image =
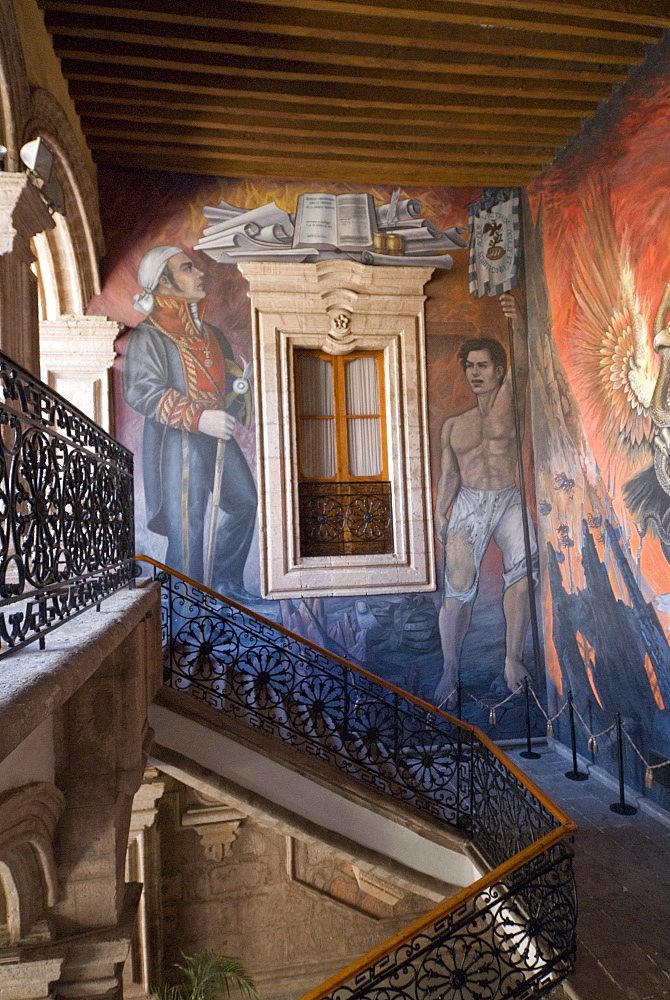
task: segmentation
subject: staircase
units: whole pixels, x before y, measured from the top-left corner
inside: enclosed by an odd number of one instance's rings
[[[145,557],[137,557],[162,585],[164,689],[151,715],[156,737],[154,755],[157,766],[217,775],[237,796],[251,796],[337,840],[354,841],[371,859],[384,855],[413,876],[456,888],[456,894],[308,994],[302,1000],[365,998],[477,1000],[547,996],[573,968],[576,906],[571,852],[565,840],[577,827],[480,732],[252,612]]]

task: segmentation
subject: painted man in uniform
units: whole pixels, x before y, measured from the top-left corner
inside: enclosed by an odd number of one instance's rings
[[[503,605],[506,627],[504,679],[509,690],[517,689],[527,674],[521,658],[530,616],[530,610],[520,494],[516,484],[517,450],[511,377],[506,371],[506,349],[496,340],[482,338],[466,342],[457,354],[476,400],[474,407],[445,421],[441,433],[441,472],[438,484],[435,517],[437,538],[445,544],[445,569],[443,598],[439,621],[445,672],[434,693],[437,705],[445,703],[459,679],[460,653],[470,622],[477,591],[481,563],[492,537],[502,552],[504,586]],[[511,320],[515,348],[521,427],[528,373],[525,328],[513,296],[504,293],[499,297],[504,314]],[[537,547],[530,523],[534,578],[536,574]]]
[[[229,342],[220,331],[203,320],[206,298],[202,273],[180,248],[154,247],[141,260],[137,280],[143,290],[134,297],[135,308],[148,317],[135,328],[128,341],[123,364],[123,383],[126,402],[144,416],[143,467],[148,529],[168,537],[166,564],[202,582],[204,577],[205,513],[214,485],[218,442],[224,442],[221,484],[214,514],[218,521],[214,542],[212,588],[243,602],[255,599],[244,589],[243,574],[255,523],[257,496],[251,471],[233,434],[239,420],[248,426],[251,409],[249,388],[241,368],[235,362]]]

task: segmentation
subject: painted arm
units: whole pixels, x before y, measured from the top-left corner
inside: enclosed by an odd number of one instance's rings
[[[441,455],[440,476],[438,482],[435,509],[435,535],[438,541],[445,543],[448,526],[448,513],[455,499],[461,484],[460,472],[457,458],[450,441],[454,418],[448,418],[443,425],[441,433]]]

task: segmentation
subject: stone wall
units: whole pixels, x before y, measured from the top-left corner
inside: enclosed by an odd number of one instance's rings
[[[385,940],[436,904],[431,899],[398,887],[390,875],[388,881],[371,876],[324,845],[288,836],[234,809],[227,810],[224,802],[211,800],[169,778],[159,806],[158,824],[162,859],[163,960],[166,971],[184,954],[191,954],[209,947],[241,959],[257,980],[263,1000],[293,1000]]]

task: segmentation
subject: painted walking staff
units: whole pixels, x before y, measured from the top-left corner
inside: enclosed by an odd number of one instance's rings
[[[504,582],[503,608],[506,624],[504,680],[511,692],[522,684],[527,674],[521,657],[530,619],[529,587],[521,494],[517,485],[517,432],[511,374],[506,372],[507,360],[504,347],[495,339],[481,338],[467,341],[457,353],[475,400],[475,406],[444,421],[441,434],[441,471],[438,485],[435,516],[436,535],[445,548],[443,599],[439,620],[444,662],[442,678],[435,691],[436,704],[443,704],[458,683],[460,655],[470,622],[478,587],[480,566],[492,538],[500,548],[503,556]],[[517,387],[519,406],[523,408],[528,371],[525,326],[514,298],[509,294],[500,295],[501,308],[511,323],[511,337],[518,342]],[[537,546],[532,529],[528,540],[534,579],[537,583]],[[523,413],[519,414],[520,428],[523,429]]]
[[[244,589],[243,574],[254,528],[257,495],[251,471],[233,434],[238,421],[248,427],[252,409],[247,370],[237,364],[226,336],[202,318],[207,304],[202,272],[179,247],[163,246],[150,250],[141,260],[137,280],[143,290],[134,297],[135,308],[146,316],[130,335],[123,362],[123,388],[127,403],[145,417],[142,460],[148,529],[168,537],[166,564],[242,603],[258,600]],[[205,554],[205,515],[210,496],[212,513]],[[205,580],[205,558],[209,568],[209,579]]]

